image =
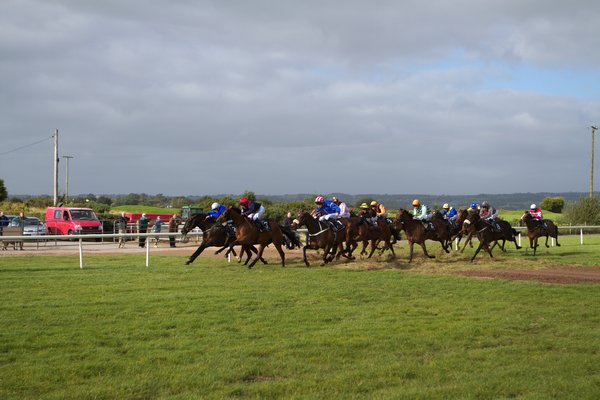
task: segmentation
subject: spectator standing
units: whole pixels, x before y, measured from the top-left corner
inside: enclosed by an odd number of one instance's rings
[[[152,228],[152,233],[159,233],[161,232],[161,228],[164,222],[161,220],[160,216],[157,216],[156,220]],[[158,247],[158,243],[160,239],[157,235],[155,238],[154,236],[154,247]]]
[[[4,215],[4,211],[0,211],[0,235],[2,234],[3,228],[4,227],[8,226],[9,222],[10,222],[8,217]]]
[[[24,228],[25,224],[25,219],[24,212],[20,212],[18,216],[13,218],[11,225],[17,227]],[[20,250],[23,250],[23,242],[21,241],[16,244],[18,245]]]
[[[121,215],[117,221],[118,233],[121,234],[126,234],[127,232],[127,225],[129,221],[129,218],[125,216],[125,212],[122,212]],[[118,248],[125,248],[126,238],[125,236],[121,236],[120,238],[119,236],[119,243]]]
[[[147,233],[148,226],[150,221],[151,221],[151,218],[147,218],[145,213],[143,213],[141,218],[138,221],[138,233]],[[144,246],[145,248],[146,241],[146,237],[139,236],[139,247],[143,248]]]
[[[179,220],[177,214],[173,214],[173,216],[169,219],[168,224],[169,231],[170,233],[179,231],[178,230]],[[171,248],[177,247],[176,246],[175,236],[169,236],[169,243]]]

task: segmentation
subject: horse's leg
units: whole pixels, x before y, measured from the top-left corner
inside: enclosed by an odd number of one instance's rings
[[[446,253],[450,253],[449,249],[448,251],[448,246],[444,240],[440,240],[439,242],[440,242],[443,249]]]
[[[487,242],[483,244],[485,250],[487,251],[491,258],[493,258],[492,252],[490,247],[489,246]]]
[[[558,242],[558,227],[555,226],[554,231],[554,237],[556,241],[556,246],[560,247],[560,244]]]
[[[467,245],[470,244],[471,248],[473,247],[472,242],[472,235],[473,234],[469,233],[466,239],[463,247],[460,251],[462,254],[466,248]]]
[[[413,253],[414,241],[413,243],[410,239],[409,241],[409,263],[412,262],[413,257]]]
[[[548,249],[550,246],[548,245],[549,235],[550,234],[547,234],[546,237],[545,245]]]
[[[204,242],[202,242],[202,243],[197,249],[188,259],[185,263],[185,265],[188,265],[192,263],[202,252],[206,247]]]
[[[303,260],[306,266],[309,267],[310,265],[308,260],[307,257],[306,251],[309,246],[307,245],[306,244],[303,248]]]
[[[251,269],[262,256],[265,246],[262,244],[258,244],[258,251],[257,255],[250,265],[248,265],[248,268]]]
[[[371,250],[367,258],[371,258],[373,254],[377,248],[378,242],[379,244],[379,240],[371,240]]]
[[[538,239],[540,238],[536,237],[534,240],[534,256],[536,255],[536,251],[538,246]]]
[[[274,244],[274,245],[280,256],[282,264],[282,267],[285,267],[285,254],[283,251],[282,246],[281,248],[281,243],[277,243],[279,244]]]
[[[472,258],[471,257],[471,261],[472,263],[481,249],[483,245],[483,241],[481,239],[479,245],[477,248]]]
[[[421,242],[423,243],[419,243],[419,244],[422,248],[424,252],[425,256],[426,256],[431,259],[431,258],[435,258],[435,256],[431,255],[427,252],[425,241]]]

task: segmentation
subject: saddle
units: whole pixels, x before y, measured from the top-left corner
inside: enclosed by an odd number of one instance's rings
[[[491,228],[493,232],[500,233],[502,232],[502,230],[497,221],[488,219],[488,220],[485,221]]]
[[[425,231],[431,232],[435,232],[435,227],[431,221],[427,221],[421,220],[421,222],[423,225],[425,229]]]
[[[331,229],[335,232],[337,232],[344,228],[344,224],[341,222],[337,220],[329,220],[328,222],[330,223]]]
[[[271,229],[270,225],[268,221],[262,221],[256,220],[254,221],[260,233],[261,232],[262,233],[271,231]]]

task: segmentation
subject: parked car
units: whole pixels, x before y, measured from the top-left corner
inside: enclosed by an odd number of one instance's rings
[[[23,232],[23,235],[31,236],[32,235],[47,235],[47,229],[46,224],[42,223],[39,218],[35,217],[25,217]],[[12,222],[10,226],[16,226]]]
[[[88,208],[53,207],[48,207],[46,211],[46,224],[48,233],[58,235],[83,234],[99,234],[103,233],[103,226],[92,209]]]

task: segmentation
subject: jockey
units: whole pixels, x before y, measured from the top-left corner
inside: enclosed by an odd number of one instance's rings
[[[545,222],[543,219],[543,215],[541,209],[534,204],[531,204],[529,212],[529,214],[545,228],[547,227]]]
[[[426,205],[421,203],[419,199],[414,199],[412,203],[413,207],[414,207],[413,212],[413,218],[419,220],[424,221],[428,221],[430,217],[430,215],[428,215],[428,210]]]
[[[346,203],[337,198],[338,197],[332,196],[332,201],[337,205],[340,210],[338,213],[338,218],[349,218],[350,216],[350,209]]]
[[[226,208],[225,206],[220,204],[216,202],[215,202],[211,204],[211,209],[212,210],[207,213],[207,218],[213,218],[216,220],[219,216],[225,212]]]
[[[333,200],[327,200],[322,196],[318,195],[314,201],[316,205],[314,212],[319,217],[319,221],[338,220],[341,209],[336,204]]]
[[[242,210],[242,215],[244,215],[255,222],[260,228],[261,224],[261,219],[266,210],[260,203],[249,201],[247,198],[243,197],[239,199],[239,203]]]
[[[369,214],[369,205],[366,203],[362,203],[359,208],[360,208],[359,216],[368,216]]]
[[[448,205],[450,204],[446,203],[445,203],[442,208],[442,215],[446,220],[453,221],[457,218],[457,212],[455,208]]]
[[[477,203],[476,202],[472,202],[470,206],[467,211],[470,212],[479,212],[479,207]]]
[[[491,207],[487,201],[483,201],[481,204],[480,216],[482,220],[486,221],[499,231],[501,230],[496,220],[498,216],[498,212],[495,208]]]
[[[370,207],[374,212],[378,218],[386,218],[388,214],[386,209],[384,205],[374,200],[370,203]]]

